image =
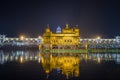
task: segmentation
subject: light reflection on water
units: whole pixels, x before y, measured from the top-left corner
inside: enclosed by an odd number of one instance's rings
[[[69,57],[73,57],[78,56],[80,60],[86,60],[87,63],[87,60],[97,61],[99,63],[104,60],[105,61],[113,60],[117,63],[120,64],[120,54],[118,53],[85,53],[81,54],[83,53],[78,54],[76,53],[77,54],[73,53],[42,53],[38,51],[12,51],[8,52],[0,51],[0,63],[3,64],[7,62],[8,61],[17,61],[21,63],[23,62],[30,61],[38,61],[40,64],[41,59],[46,57],[46,55],[50,57],[51,55],[54,56],[56,55],[56,57],[63,57],[65,56],[71,58]]]
[[[40,52],[36,51],[35,52],[33,51],[12,51],[8,52],[0,51],[0,63],[3,64],[9,61],[16,61],[22,63],[28,61],[32,61],[39,60],[40,62],[39,56],[38,58],[38,53]]]
[[[63,75],[68,79],[72,77],[80,77],[80,75],[81,67],[83,63],[85,64],[90,63],[101,64],[101,62],[106,61],[114,61],[116,65],[117,64],[120,64],[120,54],[118,53],[85,53],[81,54],[69,53],[42,53],[38,51],[21,51],[23,50],[19,51],[2,51],[1,49],[0,54],[0,64],[3,65],[8,63],[11,62],[15,61],[21,64],[23,64],[30,61],[35,61],[40,64],[42,64],[42,66],[47,76],[47,78],[51,78],[52,73],[54,73],[54,75],[58,76]]]

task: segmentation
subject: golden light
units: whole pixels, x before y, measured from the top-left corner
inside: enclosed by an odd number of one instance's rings
[[[40,63],[41,59],[39,57],[38,59],[38,63]]]
[[[42,36],[38,36],[39,40],[41,37]]]
[[[20,59],[20,63],[23,63],[23,57],[21,55]]]
[[[20,35],[20,40],[24,40],[25,37],[22,35],[21,37]]]
[[[98,62],[99,64],[101,60],[99,56],[98,58]]]
[[[88,47],[88,44],[85,44],[85,49],[89,48]]]
[[[95,39],[101,39],[101,37],[99,36]]]
[[[41,36],[38,36],[39,39]]]

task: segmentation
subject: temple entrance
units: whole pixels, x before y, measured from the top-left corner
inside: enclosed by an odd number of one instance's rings
[[[64,49],[71,49],[71,46],[65,46]]]
[[[53,45],[52,48],[53,49],[58,49],[58,46],[57,45]]]

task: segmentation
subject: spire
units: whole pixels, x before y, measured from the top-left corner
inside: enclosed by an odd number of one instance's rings
[[[47,24],[47,28],[49,28],[49,24]]]
[[[78,27],[78,25],[75,26]]]
[[[66,29],[68,29],[68,24],[66,24]]]
[[[47,25],[46,32],[50,32],[50,28],[48,23]]]

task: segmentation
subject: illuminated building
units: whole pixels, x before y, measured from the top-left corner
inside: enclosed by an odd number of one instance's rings
[[[5,41],[6,35],[1,35],[0,33],[0,44],[4,42]]]
[[[67,25],[69,24],[66,24],[65,28],[61,29],[59,25],[56,31],[56,33],[52,32],[49,27],[50,26],[47,27],[44,34],[43,35],[43,42],[40,46],[40,48],[51,49],[57,48],[58,49],[63,49],[61,48],[68,49],[73,49],[78,47],[79,37],[79,29],[77,27],[71,28]]]

